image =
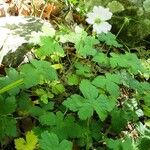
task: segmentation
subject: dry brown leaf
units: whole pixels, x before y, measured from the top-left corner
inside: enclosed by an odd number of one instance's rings
[[[49,19],[51,15],[55,15],[57,12],[57,7],[55,5],[51,4],[47,4],[43,12],[42,17],[44,19]]]

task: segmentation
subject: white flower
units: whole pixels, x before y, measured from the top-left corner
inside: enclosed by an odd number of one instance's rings
[[[108,22],[105,22],[110,19],[111,19],[112,15],[112,14],[109,10],[109,8],[105,8],[101,6],[94,6],[93,11],[87,14],[87,18],[86,20],[89,24],[93,25],[93,31],[97,33],[98,34],[102,33],[106,33],[111,30],[111,26],[112,27]]]

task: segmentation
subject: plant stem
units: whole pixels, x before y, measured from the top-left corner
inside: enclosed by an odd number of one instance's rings
[[[23,79],[20,79],[6,86],[1,89],[0,90],[0,94],[1,94],[10,90],[22,84],[23,84]]]
[[[87,133],[86,146],[86,150],[89,150],[91,146],[90,147],[89,139],[89,135]],[[87,123],[87,128],[89,131],[90,125],[90,118],[88,118]]]
[[[128,18],[125,18],[123,23],[121,27],[116,35],[117,38],[118,36],[126,24],[129,20]]]
[[[116,39],[118,36],[119,35],[126,24],[128,21],[129,23],[129,19],[125,17],[124,21],[121,27],[116,35]],[[109,46],[107,53],[108,54],[112,46]]]
[[[31,0],[31,3],[33,10],[32,14],[35,16],[36,14],[36,9],[34,4],[34,0]]]
[[[85,29],[86,33],[92,25],[87,25],[89,26]]]

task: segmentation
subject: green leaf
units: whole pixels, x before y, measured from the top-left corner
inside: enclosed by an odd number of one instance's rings
[[[49,110],[53,110],[54,108],[54,102],[47,102],[49,103],[45,104],[42,105],[42,109],[46,111]]]
[[[64,88],[63,84],[59,83],[58,84],[52,85],[52,93],[56,94],[57,95],[65,92],[65,86]]]
[[[95,55],[97,51],[93,48],[94,46],[95,45],[99,43],[99,41],[93,37],[89,36],[85,37],[85,38],[80,40],[80,42],[75,44],[76,52],[78,54],[81,56],[83,56],[85,58],[90,55],[90,56],[94,56]]]
[[[91,65],[89,64],[82,64],[78,62],[76,64],[75,62],[76,74],[82,76],[89,77],[93,76],[91,68]]]
[[[98,89],[94,86],[93,86],[89,80],[82,80],[79,87],[80,91],[81,91],[85,98],[90,99],[94,99],[98,97],[98,93],[99,93]]]
[[[143,97],[145,104],[146,105],[150,107],[150,93],[149,93]]]
[[[107,145],[107,147],[111,149],[112,150],[120,150],[121,148],[121,144],[119,143],[121,143],[120,139],[116,140],[111,139],[107,139],[106,141]]]
[[[132,139],[130,137],[126,137],[124,140],[123,142],[122,140],[122,149],[124,150],[128,149],[133,150],[135,150],[135,146],[133,142],[132,143]]]
[[[106,33],[108,34],[103,33],[98,36],[98,39],[101,41],[106,43],[106,45],[111,46],[118,47],[116,48],[121,47],[123,46],[117,42],[116,37],[115,35],[110,32]]]
[[[54,39],[50,37],[43,36],[42,35],[41,40],[40,46],[41,46],[36,52],[37,56],[41,58],[41,57],[45,56],[49,56],[55,54],[56,54],[60,57],[64,57],[64,52],[62,48],[59,44],[59,43],[54,40]]]
[[[68,85],[78,85],[79,81],[79,77],[75,74],[71,74],[67,76],[67,81]]]
[[[30,100],[30,95],[27,93],[21,93],[21,95],[17,97],[18,106],[18,110],[24,113],[28,113],[30,108],[31,108],[33,104],[32,103],[31,98]]]
[[[9,116],[1,116],[0,119],[0,141],[4,140],[3,139],[3,138],[10,137],[15,137],[17,133],[16,124],[17,123],[15,119],[13,117]]]
[[[105,88],[106,82],[106,77],[104,76],[98,76],[92,81],[93,82],[91,83],[97,87],[101,88]]]
[[[102,65],[108,65],[109,64],[109,60],[107,56],[103,53],[98,53],[93,57],[92,61],[96,62]]]
[[[0,97],[0,115],[5,115],[10,114],[14,112],[15,112],[16,108],[16,100],[14,96],[12,96],[5,98],[1,96]]]
[[[146,150],[149,150],[150,146],[150,138],[147,136],[145,136],[141,138],[138,145],[139,150],[144,150],[142,149]]]
[[[113,150],[135,150],[135,146],[134,148],[132,141],[129,137],[126,137],[126,138],[122,140],[120,139],[116,140],[110,139],[106,139],[106,141],[107,147]]]
[[[29,112],[32,116],[36,117],[37,116],[43,115],[45,112],[45,110],[37,106],[34,106],[30,108]]]
[[[108,3],[107,7],[109,8],[112,13],[116,13],[124,11],[124,6],[119,2],[114,0],[114,1]]]
[[[40,98],[41,101],[46,104],[48,103],[48,98],[47,94],[43,94]]]
[[[145,70],[146,71],[142,73],[144,74],[142,74],[147,81],[150,77],[150,58],[148,59],[141,59],[141,61],[142,65]]]
[[[144,69],[141,62],[137,57],[136,54],[128,53],[123,54],[119,54],[111,53],[110,64],[112,68],[127,68],[130,73],[137,74],[140,72],[143,72],[144,70]]]
[[[1,94],[8,91],[10,93],[11,93],[10,89],[11,90],[15,88],[22,84],[23,84],[23,79],[20,79],[16,81],[12,83],[11,83],[8,85],[7,85],[1,89],[0,90],[0,94]],[[19,90],[19,89],[18,88],[18,90]]]
[[[70,96],[72,97],[66,98],[68,99],[64,101],[63,104],[65,106],[70,109],[70,110],[75,111],[79,110],[84,104],[85,103],[85,99],[79,95],[75,94],[73,95]]]
[[[75,28],[75,32],[71,32],[68,34],[61,36],[60,37],[60,41],[63,43],[70,42],[76,44],[74,43],[79,43],[81,39],[87,37],[87,32],[86,32],[81,28],[78,26]]]
[[[24,79],[24,83],[26,88],[29,88],[40,83],[41,82],[40,78],[41,80],[41,75],[39,75],[39,70],[38,70],[33,66],[30,64],[26,64],[22,66],[21,65],[20,70],[21,74]],[[31,77],[31,73],[32,71],[32,75]]]
[[[119,110],[115,109],[111,112],[112,119],[111,117],[111,124],[112,130],[118,133],[122,131],[123,129],[124,131],[124,129],[127,124],[128,120],[126,119],[125,114],[123,110],[121,110],[117,109]]]
[[[87,103],[88,104],[84,104],[83,107],[80,108],[78,112],[79,118],[82,120],[86,120],[86,119],[91,117],[93,115],[93,111],[94,111],[92,106],[91,105]]]
[[[64,105],[68,108],[73,111],[78,111],[78,116],[79,114],[80,119],[85,120],[88,118],[90,118],[93,114],[93,110],[91,109],[93,109],[90,104],[89,104],[87,99],[85,99],[82,97],[76,94],[73,95],[69,98],[63,102],[63,106]]]
[[[36,135],[35,135],[33,131],[28,131],[30,132],[27,132],[26,136],[26,140],[22,139],[24,138],[19,138],[15,140],[15,146],[16,150],[34,150],[37,146],[38,139]]]
[[[104,95],[100,95],[96,100],[97,101],[92,102],[94,103],[92,104],[99,117],[102,121],[104,121],[108,115],[108,113],[112,111],[114,109],[116,102],[116,100],[112,98],[108,98],[108,97]]]
[[[62,104],[71,110],[75,112],[78,111],[79,118],[82,120],[85,120],[89,118],[93,115],[94,110],[96,111],[99,116],[99,118],[103,121],[104,121],[108,114],[114,107],[116,102],[115,103],[115,99],[111,98],[111,100],[106,96],[102,95],[98,96],[99,95],[98,91],[99,92],[97,88],[91,84],[89,80],[82,80],[79,87],[81,91],[85,98],[82,97],[76,94],[73,95],[69,98],[63,102],[64,103]]]
[[[6,74],[8,74],[4,77],[0,77],[0,84],[1,82],[0,87],[1,88],[3,89],[0,89],[0,93],[8,91],[9,94],[11,95],[15,95],[19,93],[21,86],[19,86],[23,83],[22,78],[19,74],[19,72],[18,72],[14,69],[12,68],[10,68],[6,70]]]
[[[43,125],[49,125],[47,126],[55,125],[56,119],[55,115],[53,115],[55,114],[51,112],[47,112],[44,114],[39,116],[39,120],[42,126]]]
[[[41,83],[45,81],[50,81],[57,80],[57,74],[55,69],[53,68],[52,67],[50,63],[46,61],[31,60],[31,63],[29,64],[25,64],[20,67],[20,72],[22,76],[24,79],[24,83],[26,88],[28,88],[36,85]],[[32,71],[32,75],[31,77],[31,73]]]
[[[56,122],[55,127],[53,127],[51,131],[58,135],[59,139],[61,140],[70,138],[74,138],[81,137],[82,133],[82,127],[78,125],[75,121],[75,118],[73,116],[69,115],[68,115],[65,117],[61,112],[57,112],[56,115]]]
[[[143,2],[143,6],[145,10],[145,11],[150,12],[150,0],[146,0]]]
[[[37,69],[42,76],[43,81],[44,80],[49,80],[47,81],[51,80],[49,81],[57,80],[58,79],[57,74],[57,72],[55,70],[48,61],[42,61],[34,60],[35,59],[31,60],[31,64]]]
[[[150,119],[149,119],[145,121],[145,125],[148,127],[150,127]]]
[[[38,96],[39,96],[41,101],[45,104],[47,104],[49,99],[53,98],[55,96],[50,92],[41,88],[38,89],[35,90],[37,91],[35,91]]]
[[[81,56],[85,58],[88,56],[92,56],[96,54],[97,51],[96,50],[94,47],[94,45],[98,44],[100,42],[93,36],[88,36],[87,33],[88,32],[86,32],[81,28],[77,26],[75,29],[75,32],[70,32],[69,34],[62,36],[61,35],[60,41],[64,42],[62,43],[69,42],[73,43],[75,44],[76,52],[79,56]]]
[[[143,111],[145,116],[150,117],[150,107],[149,107],[145,105],[143,107]]]
[[[101,121],[99,120],[100,121],[94,120],[93,120],[89,123],[91,124],[91,128],[88,129],[92,132],[91,133],[93,138],[97,141],[100,141],[98,140],[102,139],[103,133],[101,132],[102,126],[103,125]]]
[[[41,139],[39,140],[40,148],[43,150],[72,150],[72,145],[73,147],[72,143],[66,140],[65,139],[60,142],[59,141],[59,140],[56,134],[52,133],[50,133],[47,131],[43,132],[41,135]]]
[[[119,85],[117,84],[121,84],[121,79],[120,75],[114,74],[110,74],[108,73],[104,76],[97,76],[92,82],[94,85],[98,87],[103,89],[105,91],[109,92],[110,95],[117,98],[120,94]]]

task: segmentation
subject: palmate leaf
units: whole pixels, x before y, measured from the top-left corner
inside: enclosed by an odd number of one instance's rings
[[[54,102],[51,101],[46,104],[43,104],[42,107],[42,109],[46,111],[51,110],[55,109],[54,108]]]
[[[90,99],[96,99],[97,98],[99,93],[98,89],[94,86],[93,86],[89,80],[82,80],[80,84],[79,88],[85,98]]]
[[[69,98],[63,102],[63,106],[64,105],[71,110],[75,112],[76,111],[78,111],[79,118],[83,120],[87,120],[85,119],[90,118],[93,114],[94,109],[93,108],[88,102],[87,99],[85,99],[79,95],[75,94],[73,95]]]
[[[100,95],[96,100],[96,102],[93,102],[93,106],[99,117],[102,121],[104,121],[108,115],[108,113],[112,111],[114,109],[116,102],[117,101],[113,98],[109,98],[105,95]]]
[[[115,106],[115,99],[111,98],[110,100],[107,96],[103,95],[99,95],[99,93],[98,89],[94,86],[93,86],[89,80],[82,80],[82,82],[80,84],[80,90],[84,96],[83,98],[82,96],[75,94],[73,95],[63,102],[63,106],[64,105],[71,110],[75,112],[77,111],[80,119],[83,120],[85,120],[91,117],[92,115],[95,110],[101,120],[104,121],[108,114]]]
[[[84,57],[85,58],[90,55],[90,56],[94,56],[96,53],[97,52],[95,48],[94,50],[94,45],[98,44],[100,42],[98,40],[91,36],[88,36],[86,37],[82,39],[81,39],[79,43],[75,43],[76,53]]]
[[[148,93],[148,94],[143,97],[145,98],[143,98],[146,105],[150,107],[150,93]]]
[[[108,3],[107,7],[109,8],[112,13],[116,13],[124,11],[125,8],[124,7],[121,3],[115,0],[113,1]]]
[[[7,137],[15,137],[17,133],[16,124],[17,123],[15,119],[13,117],[7,116],[1,116],[0,119],[0,141],[1,143],[3,139]]]
[[[29,110],[29,114],[30,112],[31,116],[36,117],[38,117],[46,113],[45,110],[40,107],[36,106],[31,107]]]
[[[76,94],[72,95],[70,96],[72,97],[66,98],[68,99],[64,101],[63,104],[68,108],[73,111],[77,111],[86,103],[85,99],[81,96]]]
[[[14,86],[16,85],[12,86],[10,86],[8,85],[15,83],[15,82],[20,80],[21,78],[22,77],[18,74],[20,73],[18,72],[14,69],[12,68],[10,68],[6,70],[6,74],[8,74],[4,77],[0,77],[0,88],[3,88],[7,86],[9,86],[8,91],[9,94],[12,95],[17,95],[15,94],[19,93],[21,87],[19,86],[21,85]]]
[[[91,117],[93,114],[94,110],[92,106],[93,105],[91,105],[87,103],[83,105],[84,106],[80,108],[78,112],[79,118],[82,120],[86,120],[86,119]]]
[[[24,79],[24,83],[26,88],[29,88],[40,83],[42,81],[40,79],[41,75],[39,75],[39,70],[38,70],[33,66],[30,64],[24,64],[24,65],[20,67],[20,71],[22,76]]]
[[[24,93],[20,94],[17,98],[17,105],[18,103],[17,107],[18,105],[17,110],[22,112],[26,114],[27,112],[28,114],[28,112],[33,105],[32,101],[30,99],[30,94],[28,93]]]
[[[65,88],[63,84],[61,83],[56,84],[52,85],[52,93],[54,93],[56,95],[60,94],[65,92]]]
[[[111,53],[110,64],[112,68],[124,68],[128,69],[129,72],[135,74],[139,73],[139,71],[142,72],[144,72],[144,69],[141,62],[136,55],[137,54],[127,53],[123,54],[119,54]]]
[[[56,115],[56,121],[55,119],[56,123],[54,127],[53,127],[51,131],[56,134],[58,135],[56,136],[58,136],[60,140],[71,138],[77,138],[81,137],[82,133],[82,127],[78,125],[75,121],[75,118],[73,116],[69,115],[68,114],[65,118],[64,115],[64,114],[60,112],[57,112]]]
[[[20,67],[20,72],[24,80],[25,87],[28,88],[36,85],[41,83],[46,80],[50,81],[55,80],[57,80],[57,74],[55,69],[53,68],[52,67],[50,63],[45,61],[31,60],[31,63],[29,64],[25,64]]]
[[[145,11],[150,12],[150,0],[146,0],[143,2],[143,6],[145,10]]]
[[[64,52],[62,48],[59,44],[59,43],[54,40],[53,38],[45,36],[43,36],[42,38],[41,36],[41,41],[40,46],[41,46],[36,52],[37,56],[41,58],[41,57],[45,56],[49,56],[53,54],[57,54],[58,56],[62,57],[64,56]]]
[[[127,137],[126,138],[122,140],[120,139],[115,140],[111,139],[106,139],[106,141],[107,147],[113,150],[135,150],[136,149],[134,143],[133,143],[131,138]]]
[[[91,84],[89,80],[83,80],[80,85],[80,87],[79,87],[81,91],[85,98],[84,98],[80,96],[75,94],[73,95],[64,102],[64,105],[73,111],[78,111],[78,116],[79,114],[80,119],[85,120],[88,118],[90,118],[93,114],[94,109],[93,109],[92,105],[88,102],[88,99],[91,99],[91,101],[96,98],[98,97],[98,90]]]
[[[43,132],[41,135],[41,139],[39,140],[40,148],[43,150],[72,150],[72,143],[69,141],[65,140],[65,139],[60,142],[59,141],[59,140],[56,134],[52,133],[50,133],[47,131]]]
[[[126,126],[128,121],[125,117],[126,114],[125,114],[123,110],[115,109],[111,112],[112,119],[111,117],[111,124],[112,130],[116,132],[117,133],[121,132],[125,127]]]
[[[83,38],[87,37],[87,32],[83,31],[85,30],[83,29],[78,26],[75,27],[75,32],[71,32],[68,34],[61,36],[60,37],[60,41],[63,43],[70,42],[76,44],[74,43],[79,43],[82,37]]]
[[[0,97],[0,115],[5,115],[10,114],[14,112],[15,112],[16,108],[16,100],[14,96],[12,96],[5,98],[1,96]]]
[[[139,140],[138,146],[139,150],[144,150],[142,149],[146,150],[149,150],[150,148],[150,137],[148,136],[144,136],[140,138],[142,139]]]
[[[86,65],[78,62],[76,64],[75,62],[76,74],[82,76],[89,77],[93,76],[92,72],[91,65],[87,64]]]
[[[75,118],[73,116],[69,115],[66,116],[66,118],[62,112],[58,112],[55,114],[51,112],[46,112],[44,113],[40,115],[39,115],[38,119],[41,125],[45,126],[49,126],[50,128],[50,130],[49,131],[54,133],[58,136],[60,140],[71,138],[73,138],[80,137],[82,133],[82,128],[76,123],[75,122]]]
[[[75,29],[75,32],[70,32],[72,33],[62,36],[61,35],[60,41],[64,43],[69,42],[73,43],[75,44],[76,52],[79,56],[81,56],[85,58],[88,56],[94,56],[96,53],[97,52],[95,48],[94,47],[95,45],[99,43],[99,41],[93,36],[88,36],[86,31],[85,31],[81,28],[77,26]]]
[[[40,71],[38,72],[42,75],[42,79],[47,80],[52,80],[50,81],[54,80],[57,80],[58,78],[57,79],[57,74],[55,70],[51,65],[49,62],[45,61],[43,61],[31,60],[31,64],[38,70]]]
[[[96,62],[102,65],[108,65],[109,63],[109,59],[106,54],[102,53],[98,52],[100,53],[95,53],[97,54],[93,57],[92,61]]]
[[[54,95],[50,92],[44,89],[40,88],[39,88],[37,89],[36,89],[35,93],[36,93],[38,97],[39,95],[40,101],[41,101],[45,104],[48,104],[48,100],[54,97]]]
[[[67,81],[68,85],[78,85],[79,81],[79,77],[75,74],[69,74],[67,77]]]
[[[101,41],[106,43],[106,45],[111,46],[118,47],[122,47],[122,45],[117,42],[116,37],[115,35],[110,32],[106,33],[108,34],[103,33],[98,36],[98,39]]]
[[[55,117],[54,113],[50,112],[45,112],[45,114],[39,116],[39,120],[42,125],[49,125],[49,126],[57,124],[56,123],[56,115]]]
[[[101,88],[105,91],[108,91],[110,95],[114,97],[118,97],[120,94],[119,88],[119,84],[121,84],[121,76],[116,74],[110,74],[108,73],[104,76],[97,76],[92,82],[95,86]]]
[[[34,133],[33,131],[28,131],[30,132],[27,132],[26,136],[26,140],[22,139],[24,138],[19,138],[15,140],[15,146],[16,150],[34,150],[36,147],[38,142],[38,138]]]

